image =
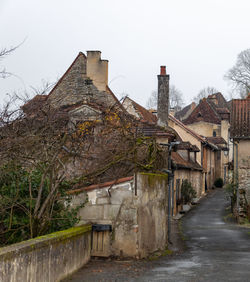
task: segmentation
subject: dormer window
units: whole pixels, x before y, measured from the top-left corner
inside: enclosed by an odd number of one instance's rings
[[[90,79],[86,79],[85,82],[86,85],[92,85],[93,83],[94,82]]]

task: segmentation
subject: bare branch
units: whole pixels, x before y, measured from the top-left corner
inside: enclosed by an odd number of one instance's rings
[[[233,88],[234,92],[238,93],[243,99],[250,91],[250,49],[247,49],[243,51],[237,56],[237,60],[235,65],[225,74],[224,78],[230,82]]]
[[[206,87],[200,90],[198,94],[193,98],[193,101],[197,104],[199,104],[199,101],[204,98],[206,98],[210,95],[213,94],[218,93],[218,90],[214,87],[209,86],[207,87]]]

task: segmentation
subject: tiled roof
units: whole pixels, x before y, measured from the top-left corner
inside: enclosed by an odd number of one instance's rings
[[[125,100],[129,100],[130,104],[132,104],[132,105],[134,109],[140,117],[140,119],[142,122],[146,122],[152,124],[156,124],[157,122],[157,118],[154,114],[137,103],[128,97],[126,97],[123,102],[124,104]]]
[[[175,118],[179,119],[177,120],[182,120],[189,111],[191,111],[191,110],[193,106],[193,110],[194,109],[196,105],[195,104],[193,101],[192,103],[188,105],[181,110],[175,113],[174,117],[175,115]]]
[[[219,150],[228,150],[227,142],[225,141],[223,137],[217,136],[215,137],[205,137],[207,141],[211,144],[215,145]]]
[[[232,106],[231,123],[230,136],[233,138],[250,138],[250,93],[246,99],[238,99],[232,100]]]
[[[177,145],[177,150],[188,150],[192,152],[198,152],[200,151],[198,147],[196,145],[192,145],[189,141],[185,142],[181,142],[181,143]]]
[[[177,124],[184,129],[194,137],[200,141],[200,142],[205,143],[206,143],[206,140],[201,136],[194,131],[189,128],[182,122],[175,118],[174,116],[170,115],[169,114],[169,119],[176,123]]]
[[[218,147],[215,145],[211,143],[202,136],[198,134],[194,131],[189,128],[182,122],[178,120],[174,117],[171,115],[169,115],[169,119],[176,123],[177,124],[181,127],[187,131],[185,132],[187,132],[197,139],[202,143],[207,146],[215,150],[218,150]]]
[[[171,158],[174,163],[177,167],[178,168],[190,169],[197,170],[202,170],[202,167],[196,162],[191,161],[193,160],[188,161],[183,158],[178,152],[172,152],[171,154]]]
[[[157,124],[153,125],[144,123],[141,123],[141,125],[139,129],[138,128],[139,132],[142,132],[144,136],[149,137],[155,136],[156,137],[171,137],[171,139],[174,139],[176,136],[176,134],[174,130],[170,128],[162,128],[156,125]]]
[[[157,117],[151,112],[140,105],[138,104],[130,98],[126,97],[123,102],[124,106],[126,102],[128,106],[128,107],[125,106],[126,110],[134,116],[135,111],[137,115],[136,117],[137,119],[139,115],[140,124],[139,129],[138,127],[139,132],[143,133],[144,136],[149,137],[155,136],[158,137],[167,137],[172,139],[172,140],[176,138],[178,136],[176,132],[172,128],[168,127],[163,128],[157,125]],[[134,112],[132,113],[129,109],[130,104],[131,105],[133,106]]]
[[[228,109],[226,108],[217,108],[216,111],[220,114],[226,114],[230,113]]]
[[[216,105],[220,108],[228,108],[228,104],[226,100],[222,94],[222,93],[219,92],[217,93],[212,94],[207,97],[208,101],[213,101],[213,99],[216,99],[216,103],[218,103]]]
[[[207,141],[212,143],[216,145],[221,144],[219,145],[223,144],[227,145],[227,143],[223,137],[217,136],[215,137],[206,137],[206,139]]]
[[[105,182],[106,183],[94,184],[89,186],[85,186],[83,187],[79,186],[76,188],[67,192],[69,194],[73,194],[80,193],[84,191],[88,191],[96,189],[100,189],[114,185],[115,185],[129,181],[131,181],[133,178],[133,176],[128,176],[130,177],[125,177],[111,181]]]
[[[200,102],[199,104],[193,111],[188,118],[183,121],[183,123],[188,124],[190,124],[202,121],[210,123],[219,124],[221,123],[221,119],[219,115],[214,108],[208,102],[206,98],[203,98]]]

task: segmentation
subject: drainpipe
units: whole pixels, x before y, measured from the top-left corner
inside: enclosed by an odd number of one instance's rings
[[[162,171],[166,173],[168,173],[168,211],[168,217],[167,221],[168,229],[168,241],[171,245],[172,244],[171,239],[171,214],[172,210],[171,203],[171,192],[172,184],[174,176],[174,170],[171,169],[171,152],[174,145],[176,145],[180,144],[180,141],[176,141],[174,142],[170,142],[170,144],[165,144],[160,143],[160,145],[169,147],[168,150],[168,169],[163,169]]]

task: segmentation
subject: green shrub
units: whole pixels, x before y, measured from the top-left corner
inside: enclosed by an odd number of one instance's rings
[[[219,188],[223,187],[223,179],[221,178],[217,178],[214,183],[215,187]]]
[[[233,214],[234,207],[236,203],[237,197],[237,192],[236,188],[237,188],[236,184],[231,183],[227,183],[229,184],[226,184],[224,188],[225,188],[226,195],[230,198],[231,202],[231,211]]]
[[[191,184],[188,180],[184,180],[181,186],[181,190],[182,200],[183,204],[186,204],[191,202],[192,198],[195,198],[196,196],[196,192],[193,188]]]
[[[20,166],[13,163],[0,167],[0,247],[25,240],[69,228],[79,222],[79,218],[77,214],[80,207],[74,208],[71,207],[71,202],[72,196],[68,195],[67,192],[72,185],[66,181],[61,181],[52,197],[48,198],[50,194],[52,185],[50,177],[46,176],[44,180],[41,198],[41,206],[49,198],[49,201],[43,215],[39,218],[35,212],[35,207],[37,200],[40,186],[43,175],[42,170],[37,168],[32,170],[23,168]]]

